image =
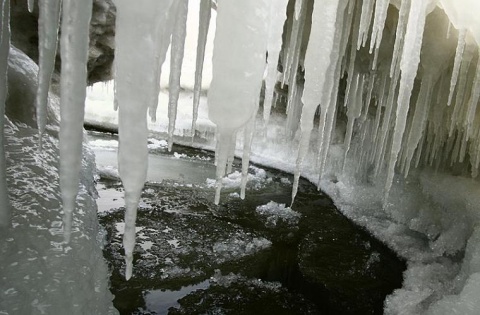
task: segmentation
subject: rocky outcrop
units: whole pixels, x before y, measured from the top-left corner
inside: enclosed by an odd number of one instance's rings
[[[92,84],[96,82],[110,80],[112,77],[112,65],[114,57],[114,47],[115,25],[116,10],[112,0],[94,0],[90,31],[90,39],[89,58],[87,66],[88,72],[88,83]],[[12,44],[27,54],[33,60],[38,64],[38,7],[31,14],[27,8],[27,1],[16,0],[12,0],[11,7]],[[56,63],[56,72],[53,77],[53,81],[58,81],[61,65],[61,59],[58,52]]]

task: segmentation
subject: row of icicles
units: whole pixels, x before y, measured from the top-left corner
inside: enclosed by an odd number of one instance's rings
[[[264,121],[268,124],[277,76],[277,66],[279,58],[283,68],[281,83],[288,85],[287,128],[299,125],[300,131],[297,164],[292,194],[294,200],[304,159],[311,148],[311,137],[315,116],[319,114],[317,154],[319,181],[324,171],[337,117],[345,112],[348,119],[344,144],[345,160],[352,150],[363,173],[373,168],[376,176],[387,165],[386,198],[392,184],[396,166],[407,176],[411,165],[463,162],[469,159],[473,176],[477,176],[480,162],[480,126],[476,113],[480,95],[480,64],[477,45],[470,40],[468,31],[459,29],[457,46],[450,57],[447,52],[440,57],[429,55],[422,43],[428,42],[430,17],[438,13],[430,0],[402,0],[397,17],[388,0],[350,0],[316,1],[306,0],[295,0],[292,16],[286,21],[288,0],[223,0],[218,2],[213,61],[213,78],[208,94],[209,117],[217,126],[217,185],[215,203],[219,202],[222,178],[229,169],[233,157],[238,129],[244,130],[242,199],[245,193],[250,148],[255,129],[255,115],[258,110],[260,90],[265,80]],[[115,103],[119,113],[119,171],[125,190],[126,209],[124,242],[127,280],[132,276],[136,213],[147,170],[147,111],[152,119],[156,118],[161,70],[169,45],[171,49],[169,101],[169,145],[171,149],[174,130],[186,31],[188,0],[144,0],[133,5],[127,0],[116,0]],[[64,228],[65,242],[69,242],[80,174],[89,29],[93,0],[39,0],[39,81],[37,99],[37,118],[41,141],[45,128],[49,86],[54,67],[59,23],[62,29],[60,41],[62,64],[61,86],[60,179],[64,211]],[[212,6],[211,0],[200,0],[199,25],[193,108],[192,135],[196,125],[206,41]],[[297,84],[300,67],[304,72],[305,82],[303,87]],[[303,49],[306,30],[310,30],[307,49]],[[2,27],[2,49],[5,49],[6,28]],[[395,31],[390,33],[391,21],[396,19]],[[354,135],[358,140],[354,151],[351,147]],[[3,14],[2,25],[8,25],[8,16]],[[285,22],[288,26],[283,43],[282,36]],[[346,80],[346,90],[342,90],[341,80]],[[364,56],[370,63],[366,70]],[[29,0],[29,8],[33,8],[33,0]],[[1,0],[4,9],[8,0]],[[343,102],[338,96],[345,94]],[[268,51],[267,65],[264,57]]]

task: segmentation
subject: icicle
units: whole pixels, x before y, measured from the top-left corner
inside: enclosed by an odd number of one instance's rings
[[[347,72],[348,74],[346,92],[345,91],[346,98],[344,104],[348,104],[348,95],[350,95],[350,91],[353,78],[355,75],[355,65],[357,49],[355,44],[359,38],[359,32],[356,31],[360,26],[361,15],[359,11],[360,11],[361,2],[356,0],[356,12],[355,16],[352,29],[353,29],[350,51],[349,60],[349,64]]]
[[[221,176],[232,173],[234,158],[235,160],[236,142],[237,135],[235,132],[232,136],[232,138],[229,143],[229,146],[227,158],[227,164],[225,173]]]
[[[451,117],[451,121],[449,131],[449,136],[452,136],[455,125],[458,123],[458,118],[463,116],[459,114],[463,111],[465,94],[467,89],[467,81],[469,69],[475,52],[475,46],[471,45],[467,45],[465,49],[463,58],[461,62],[459,80],[457,87],[457,92],[456,96],[454,109]]]
[[[432,91],[433,85],[433,80],[431,75],[426,77],[422,83],[416,105],[411,127],[410,128],[407,142],[406,147],[406,154],[405,167],[406,167],[404,175],[407,177],[409,172],[411,161],[413,157],[415,150],[418,146],[423,135],[426,125],[426,121],[428,117],[428,112],[430,104],[430,96]]]
[[[397,67],[399,63],[399,54],[401,53],[404,43],[404,37],[407,24],[409,18],[408,13],[410,9],[411,4],[411,0],[402,0],[399,12],[398,24],[397,25],[395,39],[393,54],[391,64],[390,77],[393,77]]]
[[[28,11],[31,13],[33,13],[34,9],[35,0],[28,0],[28,4],[27,2],[28,7]]]
[[[480,99],[480,58],[479,56],[477,63],[476,73],[475,78],[473,82],[471,95],[468,102],[468,106],[465,124],[466,134],[466,140],[470,139],[472,135],[472,128],[475,117],[476,110]]]
[[[305,82],[304,93],[302,99],[304,104],[301,119],[301,135],[296,164],[292,194],[292,204],[294,200],[297,192],[301,169],[303,161],[308,151],[311,133],[313,126],[313,119],[318,105],[318,101],[323,98],[325,83],[328,69],[331,64],[332,52],[334,48],[336,28],[337,12],[340,0],[323,3],[315,2],[312,15],[312,25],[310,37],[305,59]]]
[[[245,197],[246,186],[248,178],[248,172],[250,157],[251,150],[251,146],[255,130],[255,117],[254,115],[245,127],[244,136],[244,144],[242,160],[242,172],[241,191],[240,198],[243,200]]]
[[[359,35],[357,41],[357,50],[359,50],[361,46],[365,46],[368,38],[368,32],[370,27],[371,21],[372,16],[374,8],[374,0],[365,0],[363,1],[362,10],[359,31]]]
[[[61,74],[60,131],[59,135],[60,157],[60,186],[63,204],[64,239],[67,244],[70,239],[73,216],[79,185],[79,174],[81,169],[83,136],[84,105],[86,94],[88,49],[90,20],[92,11],[92,0],[88,0],[80,2],[76,0],[63,0],[61,43],[62,69]]]
[[[169,82],[169,95],[168,112],[169,118],[168,135],[169,133],[168,142],[168,150],[171,151],[173,143],[173,138],[176,120],[178,100],[180,92],[180,86],[181,70],[183,61],[186,32],[186,25],[188,9],[188,0],[178,0],[175,23],[172,35],[171,54],[170,79]]]
[[[119,171],[125,191],[125,202],[126,206],[125,219],[125,230],[123,241],[125,252],[126,269],[125,276],[127,280],[131,278],[133,269],[133,251],[135,244],[135,223],[138,204],[146,178],[148,159],[147,141],[148,137],[147,122],[147,111],[152,100],[153,91],[157,88],[157,77],[158,73],[152,65],[157,59],[156,52],[159,44],[151,38],[159,38],[159,25],[163,25],[168,17],[171,1],[145,0],[132,6],[130,0],[119,0],[116,2],[117,10],[116,45],[115,55],[116,71],[115,75],[116,85],[115,97],[119,104],[119,150],[118,155]],[[141,59],[135,58],[139,51],[143,52]]]
[[[448,25],[446,36],[446,39],[449,39],[450,37],[452,24],[449,20]]]
[[[263,104],[263,116],[266,126],[268,125],[275,85],[277,80],[277,68],[279,56],[282,44],[282,40],[283,26],[286,18],[286,7],[289,0],[277,0],[271,2],[270,6],[269,25],[269,33],[267,47],[268,54],[267,65],[267,71],[265,81],[265,96]],[[282,10],[283,7],[285,10]]]
[[[0,228],[6,227],[10,225],[11,210],[9,203],[6,175],[5,146],[4,141],[4,124],[5,104],[7,96],[7,86],[8,60],[10,45],[10,0],[0,0],[0,13],[1,11],[0,19],[0,57]]]
[[[458,41],[454,63],[454,66],[452,71],[452,75],[450,85],[450,91],[448,99],[447,105],[450,106],[455,88],[458,79],[458,75],[460,70],[460,67],[465,46],[465,41],[466,31],[467,30],[463,29],[459,31]]]
[[[353,128],[355,120],[359,118],[361,114],[362,110],[362,97],[363,91],[364,77],[357,74],[354,85],[355,89],[353,90],[355,94],[352,101],[348,108],[347,113],[348,120],[346,133],[345,138],[344,147],[345,153],[344,151],[343,170],[344,170],[346,159],[350,148],[351,140],[353,132]]]
[[[223,0],[218,3],[217,14],[217,25],[214,43],[213,62],[213,79],[208,94],[209,119],[217,125],[218,139],[218,153],[216,177],[217,181],[215,203],[219,203],[222,178],[226,168],[229,144],[236,131],[247,123],[256,112],[265,66],[265,54],[267,49],[269,1],[265,0],[245,0],[240,3],[235,0]]]
[[[289,47],[288,46],[286,61],[284,64],[284,69],[283,73],[282,86],[287,83],[291,84],[296,82],[291,82],[292,71],[296,73],[298,69],[298,61],[295,63],[296,60],[299,60],[299,56],[301,51],[301,45],[303,34],[303,30],[305,22],[306,16],[306,0],[295,0],[295,6],[294,19],[291,31]]]
[[[379,49],[382,39],[385,22],[389,5],[390,0],[377,0],[375,6],[375,12],[374,21],[373,25],[369,52],[372,53],[374,46],[376,51]],[[377,52],[375,55],[378,56]]]
[[[160,85],[162,70],[162,66],[165,61],[168,49],[170,45],[170,40],[175,22],[176,15],[175,12],[179,2],[171,0],[163,0],[162,4],[164,12],[168,13],[167,18],[158,19],[155,31],[157,35],[155,39],[156,40],[154,48],[155,50],[155,60],[151,66],[152,66],[156,80],[155,89],[152,90],[151,100],[149,102],[149,115],[152,122],[156,122],[156,113],[158,105],[158,99],[160,91]]]
[[[388,195],[393,182],[396,162],[400,150],[406,122],[410,98],[420,59],[420,54],[428,2],[427,0],[420,0],[412,2],[409,15],[401,61],[401,77],[398,98],[398,102],[396,119],[392,145],[389,162],[387,180],[385,190],[385,199],[388,199]]]
[[[382,76],[382,78],[381,82],[383,82],[382,87],[380,91],[380,95],[377,97],[376,104],[377,107],[375,117],[374,128],[372,138],[373,136],[372,142],[375,143],[378,135],[378,131],[380,124],[380,120],[382,111],[381,110],[384,103],[388,78],[384,76]],[[375,150],[372,150],[372,156],[374,156]]]
[[[195,81],[194,85],[193,106],[192,133],[192,143],[195,135],[196,123],[198,116],[198,111],[200,99],[200,95],[202,86],[202,79],[203,67],[205,55],[205,51],[207,40],[208,31],[211,18],[211,0],[201,0],[200,4],[199,23],[199,29],[197,45],[196,60]]]
[[[392,113],[396,107],[396,103],[394,102],[397,90],[397,86],[399,75],[397,72],[390,81],[390,85],[382,123],[380,134],[380,138],[377,137],[377,142],[375,152],[375,174],[378,175],[380,170],[383,165],[383,157],[385,153],[386,149],[386,140],[389,133],[389,129],[391,124],[392,118]]]
[[[326,162],[330,145],[331,137],[335,122],[338,89],[341,75],[343,57],[344,57],[346,49],[344,38],[349,36],[349,30],[351,25],[345,29],[344,20],[348,1],[341,0],[337,9],[337,16],[334,37],[334,43],[331,54],[331,63],[328,69],[321,101],[321,109],[319,127],[319,135],[317,159],[318,171],[319,172],[317,188],[320,189],[320,182]],[[347,24],[351,24],[352,16],[347,16]],[[351,3],[348,10],[352,7]]]
[[[51,79],[54,69],[57,48],[58,32],[60,17],[60,0],[40,0],[39,5],[39,19],[38,23],[39,33],[39,62],[38,83],[36,99],[36,110],[37,122],[39,133],[39,147],[41,150],[42,144],[42,140],[47,121],[47,113],[48,95]]]

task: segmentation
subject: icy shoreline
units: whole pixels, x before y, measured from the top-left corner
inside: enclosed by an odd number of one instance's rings
[[[408,261],[408,269],[404,275],[404,285],[385,300],[385,314],[396,314],[404,310],[408,314],[441,314],[455,307],[462,297],[474,290],[471,280],[476,277],[475,254],[476,244],[468,241],[472,232],[472,241],[477,233],[473,232],[478,221],[480,188],[477,180],[437,173],[432,170],[414,171],[407,180],[397,174],[388,204],[383,205],[384,178],[380,177],[374,181],[358,177],[355,161],[348,159],[342,174],[343,142],[341,130],[336,133],[325,172],[319,187],[329,195],[342,213],[356,223],[365,228]],[[271,117],[268,131],[264,130],[262,118],[257,118],[258,131],[252,145],[251,161],[261,165],[265,165],[293,174],[296,166],[296,155],[291,153],[299,145],[295,137],[290,141],[285,130],[285,116],[278,114]],[[205,97],[201,99],[198,128],[195,142],[191,143],[191,132],[183,126],[190,126],[191,112],[191,98],[188,91],[183,91],[179,103],[180,117],[177,121],[175,142],[184,145],[213,150],[214,142],[213,124],[208,121]],[[93,88],[94,97],[87,102],[87,123],[101,125],[106,121],[115,121],[116,114],[113,110],[113,94],[105,93],[105,86],[101,92],[98,87]],[[150,124],[151,135],[160,138],[166,138],[165,133],[168,127],[165,110],[160,103],[156,124]],[[315,170],[316,159],[313,152],[308,152],[301,175],[316,185],[319,175]],[[235,154],[240,157],[243,140],[240,136]],[[467,246],[464,260],[459,259]],[[318,140],[313,136],[312,143]]]

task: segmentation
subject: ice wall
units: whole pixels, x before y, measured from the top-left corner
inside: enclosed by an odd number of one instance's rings
[[[445,174],[467,178],[477,187],[480,162],[480,115],[478,109],[480,94],[480,62],[479,55],[480,23],[474,12],[480,11],[480,6],[475,0],[404,0],[400,1],[364,0],[315,1],[313,11],[308,9],[311,1],[296,0],[279,61],[283,68],[281,83],[288,86],[285,132],[275,133],[274,140],[290,147],[289,159],[296,156],[296,179],[308,169],[323,190],[331,188],[324,180],[330,180],[342,195],[339,200],[347,200],[356,194],[348,191],[345,187],[365,188],[371,197],[356,201],[366,207],[371,205],[389,214],[398,222],[426,235],[435,259],[441,260],[462,252],[468,242],[468,255],[461,268],[462,278],[442,293],[436,288],[425,289],[411,308],[410,313],[426,311],[419,305],[437,302],[433,308],[449,313],[469,295],[477,282],[476,269],[468,266],[475,265],[477,243],[473,233],[479,211],[470,195],[462,195],[467,200],[459,207],[461,215],[448,223],[448,211],[460,202],[453,195],[445,194],[445,198],[453,203],[437,216],[430,211],[410,210],[420,203],[412,191],[406,190],[410,204],[402,209],[394,205],[404,203],[398,196],[408,181],[417,182],[437,208],[441,204],[440,187],[429,189],[429,183],[417,175],[427,169],[436,169]],[[243,130],[244,161],[249,159],[251,139],[255,133],[253,118],[259,106],[262,73],[266,66],[269,34],[274,34],[270,21],[271,2],[223,0],[219,2],[213,63],[213,78],[209,96],[209,117],[217,125],[218,183],[235,153],[235,135]],[[119,131],[121,140],[121,150],[141,152],[135,160],[121,162],[122,178],[129,192],[128,219],[130,227],[134,226],[137,194],[145,178],[146,112],[159,91],[159,56],[166,46],[157,39],[169,40],[169,36],[158,36],[159,23],[179,12],[169,9],[171,1],[156,1],[132,8],[129,2],[118,0],[117,5],[119,9],[118,32],[116,90],[120,113]],[[415,286],[406,286],[405,291],[398,292],[388,301],[387,310],[404,297],[413,297]],[[126,241],[127,264],[131,266],[130,254],[135,237],[133,228]],[[304,33],[310,33],[306,52],[301,49]],[[169,125],[175,126],[176,112],[172,106]],[[279,2],[278,12],[286,11],[285,3]],[[179,25],[172,38],[185,31]],[[120,153],[120,160],[126,160],[127,155]],[[429,231],[434,220],[435,232]],[[159,7],[164,8],[159,14],[154,14]],[[180,66],[181,62],[172,61],[172,65]],[[263,133],[268,138],[269,126]],[[459,181],[453,180],[451,185],[459,185]]]

